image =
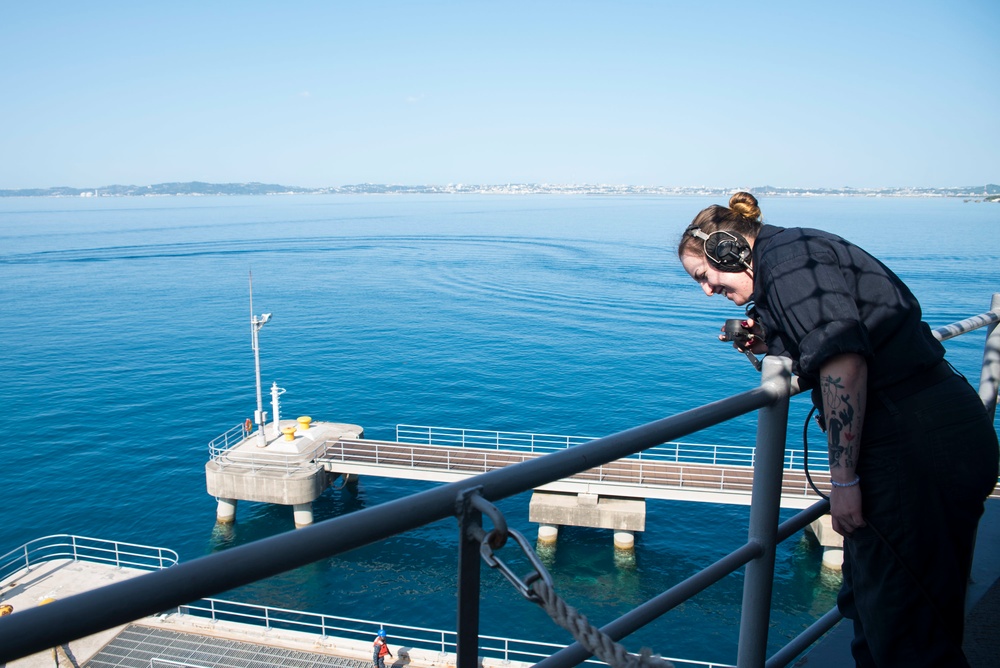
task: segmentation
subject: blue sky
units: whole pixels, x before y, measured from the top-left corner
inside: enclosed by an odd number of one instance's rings
[[[1000,2],[993,0],[846,2],[460,2],[62,2],[10,0],[0,13],[0,188],[145,184],[173,181],[264,182],[306,186],[331,186],[365,182],[406,184],[593,183],[672,186],[939,187],[1000,183]]]

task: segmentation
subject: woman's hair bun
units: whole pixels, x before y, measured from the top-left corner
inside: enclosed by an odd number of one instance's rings
[[[732,195],[729,201],[729,208],[739,215],[757,222],[761,222],[761,211],[758,205],[757,199],[750,193],[741,191]]]

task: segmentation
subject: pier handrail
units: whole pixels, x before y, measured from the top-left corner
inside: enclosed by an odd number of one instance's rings
[[[618,641],[739,568],[746,566],[737,661],[738,668],[778,667],[795,659],[779,652],[768,662],[766,654],[776,545],[828,511],[828,501],[822,500],[779,525],[778,502],[789,398],[797,390],[787,358],[766,357],[760,386],[686,411],[573,447],[314,524],[56,601],[48,605],[18,611],[0,620],[0,663],[17,659],[133,620],[208,597],[462,513],[459,502],[473,493],[493,502],[676,439],[758,409],[757,453],[747,542],[717,562],[601,628],[603,632]],[[479,570],[478,541],[463,533],[460,537],[457,665],[461,668],[478,666]],[[990,311],[967,329],[989,326],[979,388],[987,406],[995,410],[1000,365],[1000,293],[994,295]],[[567,668],[587,658],[590,654],[577,643],[537,663],[546,668]],[[830,628],[841,618],[834,610],[804,632],[814,639]],[[476,578],[466,577],[470,564],[475,567]]]
[[[322,638],[331,636],[343,640],[353,640],[369,643],[380,628],[389,629],[394,645],[443,654],[454,654],[457,646],[457,635],[455,631],[376,621],[211,598],[178,607],[177,613],[220,622],[249,623],[268,630],[295,631],[314,634]],[[497,659],[507,664],[514,662],[536,662],[567,646],[561,644],[481,634],[479,638],[480,657]],[[707,668],[725,668],[725,664],[667,657],[671,661]],[[594,659],[586,663],[602,664]]]
[[[249,432],[241,425],[237,425],[211,441],[209,445],[209,459],[223,469],[229,466],[236,466],[250,469],[252,471],[276,471],[289,475],[299,472],[315,471],[317,467],[314,460],[323,453],[326,445],[323,441],[319,441],[309,450],[292,454],[286,454],[254,449],[239,449],[238,446],[255,432]]]
[[[538,489],[573,492],[585,487],[588,492],[613,496],[641,498],[676,498],[675,493],[681,491],[691,494],[712,494],[711,501],[747,505],[752,488],[752,471],[755,453],[750,452],[742,459],[727,459],[727,463],[697,454],[691,457],[676,457],[673,453],[661,458],[648,457],[642,460],[632,457],[624,457],[563,478]],[[531,460],[545,455],[536,453],[435,445],[422,445],[366,439],[336,438],[328,441],[326,449],[317,461],[331,473],[367,475],[453,481]],[[816,497],[801,467],[791,468],[786,452],[781,495],[784,507],[804,508]],[[817,485],[828,487],[829,470],[811,466],[811,476]],[[403,471],[411,471],[414,475],[399,475]],[[803,461],[800,452],[796,461]]]
[[[32,540],[0,557],[0,581],[47,561],[62,559],[81,560],[109,564],[119,568],[132,568],[146,570],[158,570],[177,564],[179,560],[178,554],[171,549],[87,537],[69,534],[54,534]]]
[[[432,446],[459,447],[473,449],[485,449],[544,454],[576,446],[597,439],[591,436],[556,435],[525,432],[511,432],[403,424],[396,426],[396,443]],[[755,446],[690,442],[668,442],[622,459],[641,461],[648,460],[723,465],[753,466]],[[785,465],[786,470],[802,470],[804,462],[802,449],[786,448]],[[810,470],[828,470],[828,460],[824,457],[819,457],[810,464]]]

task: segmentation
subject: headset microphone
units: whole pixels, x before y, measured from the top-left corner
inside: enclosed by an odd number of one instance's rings
[[[698,227],[687,230],[690,235],[703,240],[705,256],[712,266],[721,271],[729,273],[736,273],[751,269],[752,250],[750,245],[742,235],[730,231],[722,230],[707,234]]]

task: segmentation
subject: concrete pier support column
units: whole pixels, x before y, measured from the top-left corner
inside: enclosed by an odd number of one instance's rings
[[[822,565],[834,571],[841,571],[843,564],[843,537],[832,529],[832,521],[830,515],[825,515],[810,524],[808,528],[815,536],[823,548]]]
[[[293,509],[295,527],[298,528],[304,527],[313,524],[313,515],[311,503],[303,503],[301,504],[294,504]]]
[[[844,558],[843,548],[825,547],[823,549],[822,563],[823,567],[836,571],[842,570]]]
[[[614,533],[614,546],[616,549],[627,550],[634,550],[634,532],[626,530],[616,530]]]
[[[538,530],[538,535],[537,542],[541,545],[553,545],[556,543],[558,536],[558,526],[550,524],[540,524]]]
[[[634,547],[634,532],[630,530],[616,529],[614,532],[614,560],[616,567],[622,570],[634,570],[637,564],[636,555]]]
[[[229,498],[218,498],[217,513],[217,523],[222,524],[230,524],[234,523],[236,514],[237,500]]]
[[[535,551],[537,555],[543,564],[549,567],[554,566],[557,546],[557,542],[559,526],[555,524],[541,523],[538,528],[538,534]]]

